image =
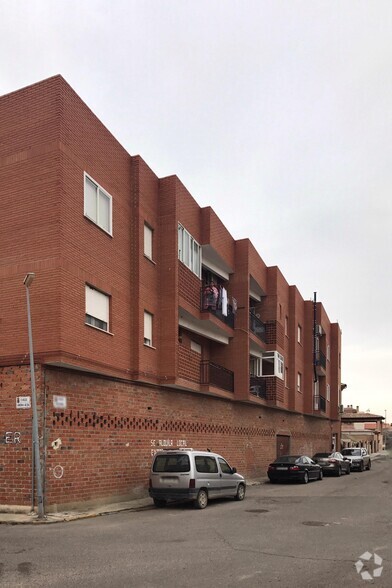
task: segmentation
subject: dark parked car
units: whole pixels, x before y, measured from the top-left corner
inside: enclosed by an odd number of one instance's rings
[[[296,455],[292,456],[281,456],[269,465],[267,474],[271,483],[274,483],[282,481],[300,481],[304,483],[308,483],[312,479],[322,480],[323,476],[323,472],[321,466],[316,463],[308,456],[303,456]]]
[[[356,469],[360,471],[364,471],[364,469],[370,470],[371,466],[371,459],[366,449],[362,448],[346,448],[342,450],[343,456],[350,460],[351,466],[351,470]]]
[[[324,474],[330,473],[339,476],[344,472],[349,475],[351,471],[351,463],[349,459],[345,457],[339,452],[334,452],[332,453],[317,453],[313,456],[313,460],[321,466]]]

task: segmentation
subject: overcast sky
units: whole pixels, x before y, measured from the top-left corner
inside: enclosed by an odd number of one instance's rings
[[[296,284],[305,299],[311,299],[315,290],[332,321],[339,321],[343,333],[342,379],[347,385],[342,402],[385,415],[392,422],[391,244],[392,128],[392,0],[191,0],[0,0],[0,95],[60,73],[129,152],[141,155],[159,177],[176,173],[201,206],[211,205],[235,239],[249,237],[267,265],[279,265],[289,284]]]

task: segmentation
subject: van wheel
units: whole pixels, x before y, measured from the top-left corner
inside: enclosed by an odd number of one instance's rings
[[[235,497],[236,500],[240,501],[244,500],[245,496],[245,492],[246,492],[244,484],[240,484],[238,487]]]
[[[207,507],[208,501],[208,495],[206,491],[204,490],[200,490],[196,499],[195,503],[195,507],[199,509],[203,509]]]
[[[166,506],[166,501],[163,499],[154,498],[153,501],[155,506],[159,508]]]

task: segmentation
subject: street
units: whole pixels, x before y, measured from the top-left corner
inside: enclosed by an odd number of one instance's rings
[[[137,512],[126,512],[66,523],[39,525],[0,525],[1,550],[0,563],[0,585],[10,587],[132,587],[195,587],[204,586],[237,587],[276,586],[285,587],[346,586],[376,585],[380,587],[390,587],[392,583],[391,540],[392,526],[392,463],[390,457],[384,456],[372,462],[372,470],[340,477],[329,477],[307,484],[260,485],[248,487],[246,499],[242,502],[229,500],[211,501],[206,510],[198,511],[188,504],[175,505],[162,509],[153,508]],[[381,576],[365,581],[356,571],[355,563],[365,552],[375,553],[383,560]],[[361,571],[373,574],[375,566],[364,562]]]

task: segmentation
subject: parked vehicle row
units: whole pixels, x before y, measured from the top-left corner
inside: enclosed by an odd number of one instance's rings
[[[245,498],[246,488],[246,481],[221,455],[209,451],[198,451],[191,448],[177,448],[158,451],[154,457],[151,467],[149,485],[149,494],[157,507],[164,507],[168,502],[181,501],[193,501],[196,507],[200,509],[205,509],[210,499],[225,497],[231,497],[240,501]],[[305,455],[287,455],[279,457],[269,465],[267,473],[270,482],[274,483],[292,480],[307,483],[312,480],[322,480],[325,473],[340,476],[344,473],[348,476],[353,468],[362,471],[371,467],[370,457],[364,448],[349,448],[339,452],[325,452],[317,453],[311,458]]]
[[[271,483],[287,481],[299,481],[307,484],[311,480],[322,480],[324,474],[333,474],[340,477],[344,473],[347,475],[351,473],[351,470],[358,469],[359,471],[370,470],[371,466],[371,459],[365,448],[346,448],[339,452],[325,452],[317,453],[311,458],[305,455],[288,455],[279,457],[269,465],[267,473],[269,479]]]

